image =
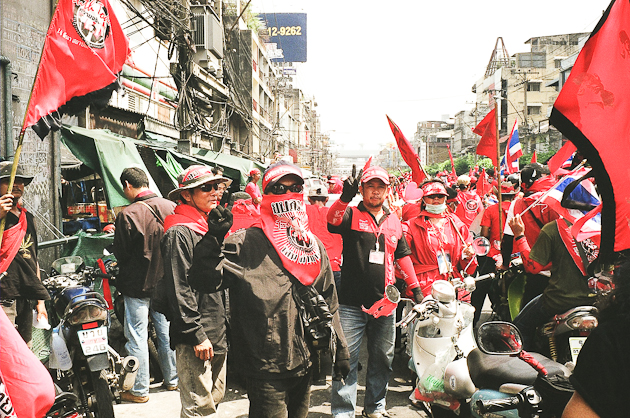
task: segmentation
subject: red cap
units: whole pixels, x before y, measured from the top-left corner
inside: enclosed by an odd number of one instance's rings
[[[390,184],[388,172],[384,169],[378,166],[371,166],[365,170],[361,178],[361,184],[365,183],[375,178],[380,179],[384,184],[388,185]]]
[[[430,182],[425,184],[421,187],[421,188],[423,192],[423,196],[440,195],[448,196],[448,194],[445,187],[442,183],[438,182]]]
[[[252,177],[257,174],[260,174],[260,170],[258,168],[254,168],[250,170],[249,175],[251,177]]]
[[[276,184],[281,178],[287,175],[296,175],[301,180],[303,185],[303,179],[302,172],[299,167],[282,160],[268,167],[264,174],[262,182],[263,194],[266,191],[268,186],[272,186]]]

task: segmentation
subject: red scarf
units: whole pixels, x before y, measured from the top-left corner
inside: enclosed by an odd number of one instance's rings
[[[283,195],[263,195],[262,203],[260,208],[261,214],[260,220],[261,228],[280,257],[284,267],[303,284],[307,286],[311,285],[320,273],[321,269],[321,253],[314,234],[310,230],[308,226],[308,218],[304,206],[303,193],[290,193]]]
[[[593,262],[597,257],[599,253],[599,236],[588,238],[579,243],[576,240],[571,233],[571,224],[563,219],[557,219],[557,225],[559,234],[567,250],[575,264],[583,275],[587,277],[591,275],[587,272],[588,264]],[[587,260],[583,260],[578,246],[580,246]]]
[[[170,228],[177,225],[184,225],[200,235],[205,235],[208,231],[207,218],[201,215],[201,214],[195,207],[185,204],[179,204],[174,210],[174,214],[167,216],[164,222],[164,231],[166,232]]]
[[[2,238],[2,244],[0,248],[0,272],[5,272],[15,257],[21,245],[27,229],[26,213],[26,209],[17,206],[21,211],[19,218],[18,223],[12,227],[4,231]]]

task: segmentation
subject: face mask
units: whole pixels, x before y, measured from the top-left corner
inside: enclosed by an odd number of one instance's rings
[[[425,204],[425,210],[430,213],[433,214],[440,214],[445,211],[447,204],[445,203],[437,205],[429,204]]]

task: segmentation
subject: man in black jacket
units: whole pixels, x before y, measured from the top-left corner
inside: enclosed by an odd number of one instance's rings
[[[166,218],[164,228],[165,232],[161,245],[164,261],[164,287],[159,289],[166,298],[166,314],[171,323],[170,332],[171,346],[175,349],[179,379],[182,418],[208,416],[215,413],[218,405],[225,393],[226,361],[227,357],[226,318],[222,292],[211,294],[201,293],[190,287],[187,275],[192,262],[194,248],[208,229],[208,213],[218,205],[220,197],[219,185],[228,182],[227,178],[214,174],[208,166],[191,166],[178,176],[178,187],[169,193],[168,198],[179,202],[173,214]]]
[[[231,336],[233,363],[245,378],[250,403],[249,418],[288,416],[294,418],[307,417],[309,407],[312,357],[315,345],[307,343],[306,332],[300,314],[300,306],[304,305],[297,293],[314,289],[322,296],[331,314],[333,353],[336,357],[334,378],[345,378],[349,370],[349,354],[337,312],[338,304],[332,271],[324,246],[308,228],[303,196],[303,179],[299,168],[282,161],[269,167],[263,176],[263,192],[260,223],[252,227],[240,230],[223,240],[232,223],[232,214],[226,208],[218,207],[211,212],[208,219],[208,232],[195,248],[189,279],[192,288],[211,293],[230,287]]]
[[[127,342],[125,346],[129,354],[139,358],[139,368],[133,388],[120,394],[123,401],[142,403],[148,401],[150,377],[149,368],[148,327],[150,314],[158,339],[158,357],[164,378],[164,387],[168,390],[176,390],[178,383],[174,352],[170,349],[169,334],[169,325],[164,315],[150,308],[151,295],[158,280],[163,274],[163,263],[160,248],[160,241],[163,235],[163,220],[174,211],[175,204],[169,200],[159,197],[148,188],[149,184],[147,174],[141,168],[131,167],[123,170],[120,179],[125,197],[133,203],[122,210],[117,217],[114,241],[114,251],[120,270],[116,280],[116,287],[123,296],[125,305],[124,332]]]

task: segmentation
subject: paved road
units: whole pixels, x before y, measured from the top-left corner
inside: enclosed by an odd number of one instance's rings
[[[179,416],[181,406],[178,392],[169,392],[161,389],[158,384],[150,389],[150,400],[145,404],[122,403],[114,407],[116,418],[175,418]],[[410,405],[408,398],[413,388],[406,362],[402,355],[396,354],[393,365],[394,373],[389,385],[389,391],[387,397],[387,409],[392,417],[401,418],[409,418],[428,417],[424,412]],[[228,375],[227,389],[224,399],[220,404],[216,416],[218,418],[243,418],[248,416],[249,403],[244,389]],[[329,374],[325,383],[316,384],[312,387],[311,404],[309,418],[317,418],[330,417],[330,395],[331,379]],[[357,416],[361,415],[364,390],[366,366],[359,373],[359,381],[357,411]],[[484,322],[491,312],[489,301],[486,300],[480,322]],[[364,343],[361,349],[360,361],[363,365],[367,365],[367,350]]]
[[[122,403],[114,407],[116,418],[159,418],[178,417],[180,412],[180,405],[179,392],[171,392],[160,389],[159,384],[150,389],[150,401],[145,404]],[[417,410],[409,404],[408,397],[412,390],[412,386],[408,379],[410,375],[404,362],[398,354],[394,361],[394,375],[390,383],[387,399],[387,407],[392,417],[409,418],[426,417],[424,412]],[[220,404],[216,416],[218,418],[238,418],[247,417],[249,404],[246,394],[242,387],[228,376],[228,387],[224,399]],[[314,418],[330,417],[330,395],[331,379],[328,375],[325,383],[316,384],[312,387],[311,402],[309,417]],[[361,413],[364,390],[366,366],[359,373],[359,394],[357,414]],[[362,350],[362,364],[366,364],[367,357],[365,346]]]

